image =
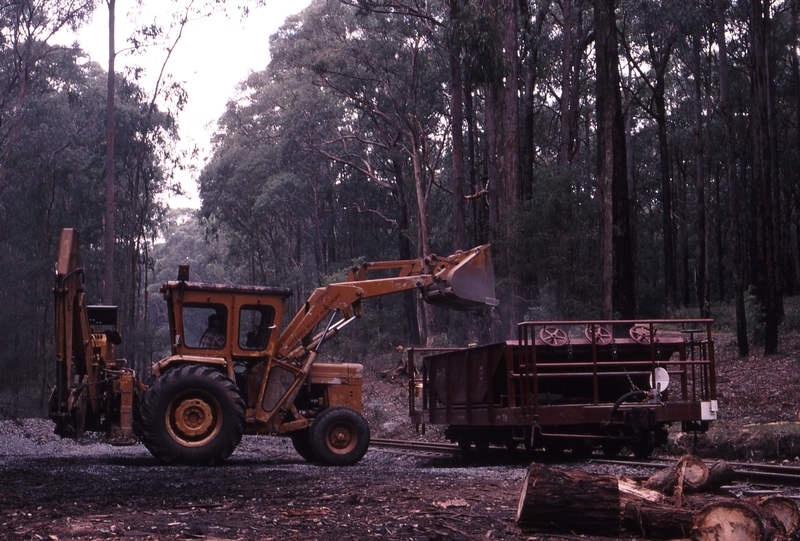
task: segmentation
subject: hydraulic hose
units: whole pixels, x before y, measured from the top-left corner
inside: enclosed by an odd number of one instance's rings
[[[609,422],[613,421],[615,415],[621,404],[632,399],[637,398],[646,398],[648,395],[648,393],[644,391],[638,390],[629,392],[620,397],[614,404],[610,412]]]

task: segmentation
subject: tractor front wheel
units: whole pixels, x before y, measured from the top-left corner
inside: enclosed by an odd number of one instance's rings
[[[309,432],[310,445],[313,456],[323,464],[342,466],[352,465],[360,461],[368,449],[370,438],[370,431],[365,419],[357,412],[347,407],[334,407],[325,410],[315,418]]]
[[[291,440],[294,448],[301,457],[308,462],[314,462],[315,457],[311,447],[310,437],[310,433],[309,429],[299,431],[291,433]]]
[[[145,393],[141,409],[142,437],[143,443],[156,458],[168,464],[182,464],[200,466],[219,463],[231,455],[241,440],[244,428],[245,406],[234,382],[216,369],[203,365],[187,364],[169,371],[155,381]]]

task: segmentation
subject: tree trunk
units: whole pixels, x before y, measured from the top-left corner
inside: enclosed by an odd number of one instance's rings
[[[479,239],[484,239],[481,226],[482,222],[479,218],[479,204],[484,198],[477,195],[482,191],[478,177],[477,156],[477,143],[475,134],[476,130],[475,111],[474,113],[475,106],[472,97],[472,85],[465,79],[463,96],[465,104],[465,118],[467,126],[467,143],[469,163],[469,184],[472,195],[470,197],[473,222],[472,245],[476,246],[480,243]],[[484,205],[480,205],[482,209]]]
[[[765,325],[764,350],[765,354],[776,353],[778,345],[779,308],[775,248],[775,239],[773,193],[773,184],[777,179],[772,178],[773,167],[771,162],[773,154],[770,148],[770,130],[769,97],[771,84],[769,67],[770,59],[768,45],[770,0],[751,0],[749,32],[751,49],[752,72],[751,76],[753,93],[751,112],[755,180],[760,189],[763,231],[761,237],[764,285],[761,297],[765,314]]]
[[[694,145],[696,172],[696,186],[697,206],[696,229],[697,239],[695,271],[695,285],[700,313],[700,317],[709,317],[707,248],[708,228],[706,217],[706,195],[705,186],[706,182],[705,155],[705,149],[703,133],[702,94],[701,78],[702,72],[700,58],[700,37],[696,35],[692,39],[693,76],[693,100],[695,104],[694,121]]]
[[[401,260],[409,260],[414,258],[411,240],[409,236],[409,213],[405,193],[405,183],[402,164],[399,160],[392,160],[392,164],[395,180],[396,189],[393,193],[399,211],[398,227],[399,231],[398,240],[398,252]],[[415,291],[408,291],[403,294],[404,309],[408,326],[410,338],[414,345],[422,345],[417,309],[418,295]]]
[[[505,70],[502,128],[503,137],[502,168],[503,193],[501,197],[500,217],[506,239],[510,242],[505,252],[508,295],[502,311],[504,332],[506,336],[514,336],[521,311],[520,302],[520,280],[517,274],[517,260],[518,250],[513,242],[516,235],[518,213],[520,205],[520,155],[519,96],[518,19],[519,12],[517,0],[503,0],[503,48],[505,52],[504,64]]]
[[[572,0],[562,0],[562,33],[563,39],[562,52],[561,97],[559,102],[561,119],[559,163],[564,164],[569,164],[571,144],[573,136],[570,111],[572,86],[571,81],[573,53],[573,37]]]
[[[598,167],[599,202],[601,210],[600,244],[601,256],[601,290],[603,317],[610,319],[616,315],[626,319],[635,318],[635,297],[633,269],[631,226],[629,213],[625,140],[621,100],[615,16],[615,0],[595,0],[595,30],[597,77],[597,107]]]
[[[791,54],[792,83],[794,94],[795,126],[795,146],[800,140],[800,61],[797,54]],[[800,170],[794,169],[790,175],[791,183],[792,202],[794,203],[791,207],[795,232],[800,231]],[[800,289],[800,241],[800,234],[796,234],[792,265],[794,278],[792,287],[787,293],[791,295],[796,295]],[[795,48],[798,46],[798,30],[800,23],[797,2],[791,2],[791,9],[792,22],[791,27],[791,46]]]
[[[454,44],[449,52],[450,60],[450,101],[452,136],[452,174],[453,196],[453,250],[467,250],[464,193],[464,173],[463,108],[461,57],[459,50]],[[458,20],[460,9],[460,0],[449,0],[449,7],[451,24]]]
[[[665,97],[665,75],[669,60],[671,47],[662,52],[662,57],[656,67],[656,80],[653,92],[653,97],[658,137],[660,166],[661,186],[662,224],[664,243],[665,269],[665,294],[668,314],[677,306],[677,289],[676,252],[674,234],[672,202],[672,187],[669,158],[667,130],[667,113]],[[651,47],[651,57],[655,56],[655,47]]]
[[[413,130],[412,139],[413,148],[412,157],[413,172],[416,197],[418,208],[418,228],[420,244],[419,256],[426,257],[432,254],[430,239],[429,219],[427,207],[428,199],[422,166],[422,136],[417,130]],[[433,309],[428,303],[422,303],[421,321],[425,321],[423,333],[426,345],[437,333]]]
[[[520,7],[524,30],[523,38],[527,46],[527,55],[523,62],[524,77],[523,100],[523,116],[521,133],[522,149],[520,153],[521,167],[521,188],[520,199],[524,201],[529,199],[533,191],[534,165],[534,94],[536,85],[539,54],[538,40],[541,35],[544,21],[550,8],[550,1],[546,0],[540,4],[532,23],[529,3],[525,1],[520,2]]]
[[[486,83],[485,113],[486,167],[487,178],[489,223],[490,227],[495,227],[499,222],[499,199],[501,195],[501,174],[498,164],[499,142],[498,115],[500,111],[501,98],[498,89],[492,80]]]
[[[749,344],[747,332],[747,325],[744,301],[744,283],[743,279],[744,267],[742,241],[740,226],[740,219],[738,185],[736,181],[735,151],[731,121],[728,79],[728,61],[725,29],[724,0],[715,0],[715,15],[716,19],[719,67],[720,107],[723,118],[725,146],[725,176],[727,181],[730,216],[730,240],[732,247],[732,263],[731,268],[734,292],[734,300],[736,316],[736,332],[739,355],[743,357],[749,354]]]
[[[115,140],[114,121],[115,69],[114,65],[115,57],[115,0],[107,0],[109,17],[108,22],[108,48],[109,52],[106,115],[106,147],[105,209],[103,227],[104,278],[102,295],[103,303],[109,305],[113,304],[114,280],[115,224],[115,157],[114,150]]]
[[[730,212],[730,230],[732,249],[731,273],[733,278],[733,297],[736,310],[736,341],[739,351],[739,356],[744,357],[750,354],[750,346],[747,335],[747,317],[744,306],[744,265],[739,206],[739,196],[736,179],[736,162],[734,146],[733,130],[731,122],[730,100],[728,96],[728,47],[725,35],[725,19],[724,0],[714,0],[717,26],[717,45],[719,49],[719,95],[722,114],[725,138],[725,175],[727,179],[728,193],[728,204]]]
[[[632,108],[632,91],[627,87],[622,91],[625,99],[623,104],[624,118],[624,130],[626,159],[627,191],[626,198],[628,206],[628,218],[630,242],[630,275],[633,281],[631,289],[633,301],[633,312],[634,316],[638,311],[635,293],[638,289],[638,282],[636,269],[637,253],[636,217],[637,207],[637,179],[634,174],[633,135],[633,126],[634,122]]]

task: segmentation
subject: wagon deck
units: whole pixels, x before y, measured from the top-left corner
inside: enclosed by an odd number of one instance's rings
[[[628,444],[639,454],[648,455],[656,445],[666,443],[667,427],[679,422],[684,430],[703,431],[716,415],[716,398],[712,320],[687,319],[683,320],[588,321],[537,321],[520,323],[518,339],[475,347],[440,349],[416,349],[409,353],[410,374],[419,373],[409,381],[411,421],[418,425],[447,425],[447,435],[467,450],[473,443],[479,448],[492,443],[513,447],[521,443],[529,447],[590,449],[599,444],[611,454]]]

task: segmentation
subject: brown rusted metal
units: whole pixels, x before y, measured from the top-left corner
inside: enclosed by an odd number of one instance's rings
[[[422,377],[415,380],[415,386],[421,382],[423,401],[409,396],[409,411],[414,423],[446,424],[452,440],[457,441],[489,437],[496,443],[513,444],[520,433],[535,433],[542,437],[576,438],[589,437],[599,441],[616,438],[626,442],[633,442],[672,423],[681,422],[693,427],[704,426],[715,417],[716,405],[715,370],[711,329],[712,319],[685,319],[681,320],[577,321],[533,321],[519,324],[517,340],[445,352],[426,350],[422,361],[415,359],[412,365],[420,367]],[[657,369],[664,369],[672,383],[665,394],[650,390],[650,381],[657,373]],[[690,338],[680,331],[700,325],[701,331],[693,330]]]

